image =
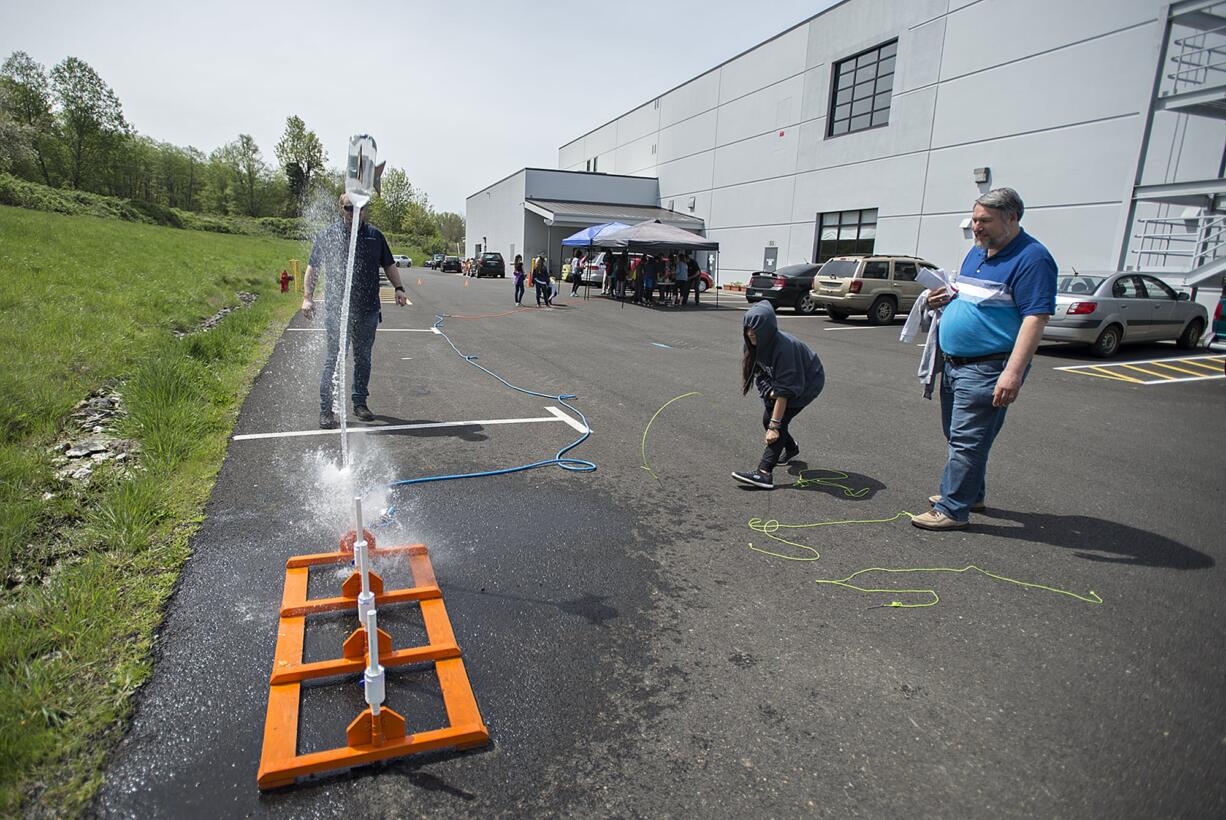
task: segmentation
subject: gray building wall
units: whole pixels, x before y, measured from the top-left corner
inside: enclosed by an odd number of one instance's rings
[[[502,253],[507,264],[508,276],[515,254],[524,254],[525,242],[524,230],[525,222],[523,205],[527,172],[525,168],[469,197],[466,202],[465,216],[466,220],[465,257],[475,256],[477,244],[486,243],[483,251],[496,251]]]
[[[502,252],[509,270],[515,254],[521,254],[527,259],[543,251],[549,255],[555,271],[560,270],[562,256],[560,241],[575,232],[577,228],[546,226],[541,216],[525,211],[524,202],[529,199],[655,206],[659,203],[659,188],[655,178],[581,173],[548,169],[525,168],[470,196],[466,201],[466,256],[475,256],[477,246],[485,241],[484,251]]]
[[[919,255],[943,266],[957,266],[970,243],[969,231],[962,228],[974,198],[989,187],[1014,186],[1027,202],[1024,226],[1050,247],[1062,269],[1111,270],[1132,227],[1125,223],[1163,37],[1167,3],[1156,0],[848,0],[559,148],[559,168],[581,170],[594,158],[600,171],[658,177],[660,204],[703,217],[709,236],[721,242],[720,264],[726,281],[760,268],[765,246],[778,245],[780,265],[812,259],[818,213],[867,208],[878,209],[876,251]],[[898,50],[889,122],[886,127],[826,138],[833,64],[896,37]],[[1165,113],[1157,115],[1143,172],[1146,183],[1218,176],[1226,130],[1222,122]],[[973,168],[991,167],[991,186],[973,182]],[[1148,206],[1141,215],[1167,215],[1172,206]]]

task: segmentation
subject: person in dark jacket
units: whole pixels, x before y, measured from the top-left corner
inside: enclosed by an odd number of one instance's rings
[[[526,275],[524,268],[523,259],[521,254],[516,254],[514,261],[513,275],[514,285],[514,301],[517,306],[522,306],[522,300],[524,295]]]
[[[541,253],[534,262],[532,276],[536,292],[537,306],[552,307],[551,276],[548,259],[545,254]]]
[[[764,442],[766,446],[757,469],[751,472],[732,472],[733,478],[742,483],[764,489],[773,489],[773,471],[777,464],[789,462],[799,454],[799,448],[789,431],[791,420],[821,393],[825,383],[824,368],[819,358],[807,345],[788,334],[778,330],[776,317],[770,302],[758,302],[746,312],[743,323],[742,393],[746,395],[752,383],[756,385],[764,404],[763,425],[766,431]]]

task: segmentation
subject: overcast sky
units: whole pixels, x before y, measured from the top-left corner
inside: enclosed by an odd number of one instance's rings
[[[514,0],[363,2],[208,2],[121,0],[0,0],[0,60],[21,49],[49,69],[68,55],[87,61],[117,93],[127,118],[142,135],[208,152],[246,132],[253,135],[270,165],[287,116],[297,114],[320,136],[333,167],[340,167],[350,134],[366,132],[377,138],[380,159],[404,169],[437,209],[463,212],[465,197],[525,166],[557,167],[557,147],[828,7],[835,0],[617,0],[611,3]]]

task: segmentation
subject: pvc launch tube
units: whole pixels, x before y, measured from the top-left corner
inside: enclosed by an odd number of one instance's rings
[[[361,589],[358,599],[358,617],[360,625],[365,626],[368,613],[374,609],[374,596],[370,589],[369,572],[368,544],[364,537],[361,496],[354,498],[356,532],[358,536],[354,546],[354,551],[361,584]],[[367,632],[368,642],[374,633]]]
[[[377,719],[380,712],[380,707],[385,698],[385,678],[384,669],[378,662],[378,647],[377,632],[377,612],[374,608],[367,613],[366,627],[368,638],[368,661],[364,676],[365,684],[365,700],[370,707],[372,716]]]

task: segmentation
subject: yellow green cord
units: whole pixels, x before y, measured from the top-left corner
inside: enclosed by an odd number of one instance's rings
[[[897,608],[921,608],[934,606],[941,600],[935,589],[866,588],[849,583],[855,578],[863,574],[874,572],[899,573],[943,572],[959,574],[974,571],[993,579],[1017,585],[1025,588],[1042,590],[1067,596],[1089,604],[1101,605],[1103,601],[1097,593],[1091,590],[1087,596],[1043,584],[1022,581],[987,571],[973,565],[968,565],[960,569],[944,567],[916,568],[893,568],[873,567],[860,570],[842,579],[816,579],[815,583],[836,586],[865,593],[924,594],[931,596],[932,601],[916,603],[905,603],[896,599],[879,606]]]
[[[895,599],[879,606],[885,608],[923,608],[935,606],[941,601],[934,588],[866,588],[850,582],[859,576],[871,572],[898,573],[922,573],[927,572],[960,574],[973,571],[992,579],[1031,589],[1037,589],[1067,596],[1088,604],[1101,605],[1104,600],[1092,589],[1087,596],[1048,585],[1019,580],[987,571],[974,565],[968,565],[962,568],[940,567],[912,568],[895,568],[873,567],[860,570],[842,579],[816,579],[815,583],[834,586],[865,593],[887,593],[893,595],[905,595],[910,594],[931,596],[931,600],[925,602],[909,603]],[[805,524],[783,524],[774,519],[765,520],[755,517],[748,521],[749,528],[772,539],[809,553],[805,555],[789,555],[757,547],[751,542],[747,545],[753,551],[790,561],[814,561],[821,558],[817,548],[778,537],[775,533],[781,529],[803,529],[827,526],[888,523],[904,518],[915,518],[913,513],[902,511],[889,518],[830,521]]]
[[[765,520],[755,517],[748,521],[749,528],[772,539],[796,548],[811,552],[812,556],[791,556],[755,547],[751,541],[748,545],[751,550],[787,560],[802,561],[812,561],[820,559],[820,554],[816,548],[785,539],[774,534],[780,529],[801,529],[841,525],[888,523],[904,518],[914,518],[913,514],[904,511],[896,514],[890,518],[830,521],[805,524],[782,524],[775,519]]]
[[[792,486],[803,489],[811,485],[818,486],[823,486],[841,489],[845,497],[854,498],[861,498],[870,491],[871,487],[866,487],[856,490],[838,481],[850,478],[846,472],[829,469],[807,469],[801,471],[798,478]],[[810,478],[805,475],[814,472],[832,473],[832,476]]]
[[[648,464],[646,453],[646,444],[647,436],[651,426],[659,415],[671,404],[681,399],[692,396],[701,396],[702,394],[696,391],[691,391],[673,398],[663,404],[651,418],[644,430],[641,443],[642,468],[646,470],[659,484],[659,479]]]

